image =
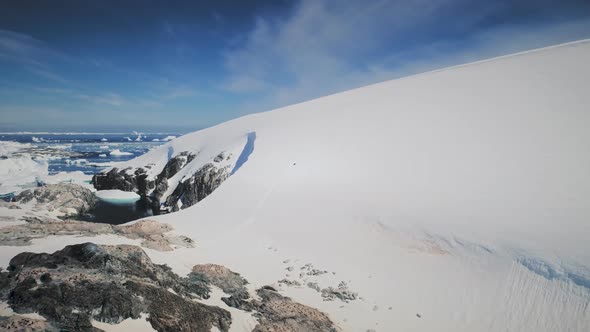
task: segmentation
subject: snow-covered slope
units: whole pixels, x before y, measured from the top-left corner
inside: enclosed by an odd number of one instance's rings
[[[326,312],[346,331],[589,331],[590,323],[590,41],[582,41],[381,83],[264,113],[247,116],[181,137],[130,163],[138,167],[150,160],[159,160],[170,151],[201,150],[212,151],[202,158],[210,158],[233,142],[244,148],[244,138],[254,132],[256,139],[246,161],[210,196],[184,211],[157,217],[197,240],[197,248],[154,256],[184,274],[196,261],[223,264],[257,285],[272,284],[283,278],[300,281],[302,287],[282,286],[288,295]],[[319,293],[304,284],[316,281],[321,288],[338,285],[342,280],[363,299],[348,302],[323,301]],[[299,274],[306,262],[331,273],[317,275]]]

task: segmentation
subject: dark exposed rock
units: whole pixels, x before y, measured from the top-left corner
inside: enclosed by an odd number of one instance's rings
[[[196,157],[196,154],[190,153],[186,151],[174,157],[169,160],[160,174],[156,177],[155,184],[155,188],[152,194],[153,199],[155,204],[159,207],[162,196],[168,189],[168,179],[172,178],[176,174]]]
[[[231,307],[250,312],[251,311],[255,310],[256,308],[251,302],[247,301],[247,298],[243,298],[239,296],[233,295],[229,297],[222,297],[221,300],[227,305]]]
[[[303,271],[303,275],[312,276],[316,276],[329,273],[325,270],[321,270],[314,268],[312,264],[310,263],[308,263],[306,264],[299,269]]]
[[[193,160],[196,156],[196,154],[191,153],[184,151],[169,160],[163,170],[159,176],[164,177],[168,179],[172,177],[185,166]]]
[[[118,323],[127,318],[138,319],[141,313],[146,313],[153,328],[159,331],[210,331],[213,325],[222,331],[227,331],[231,323],[231,316],[226,310],[202,304],[193,300],[203,294],[204,290],[200,285],[195,285],[191,279],[177,276],[167,266],[153,264],[147,255],[138,247],[125,245],[115,246],[101,246],[90,243],[69,246],[52,254],[21,253],[10,260],[9,271],[0,273],[0,297],[7,302],[16,313],[37,312],[61,330],[92,331],[91,319],[109,323]]]
[[[179,201],[182,209],[191,206],[205,198],[221,185],[221,183],[229,177],[230,173],[229,166],[219,168],[211,163],[207,163],[192,176],[180,182],[174,191],[166,200],[166,205],[172,208],[173,212],[179,210],[178,203]]]
[[[42,283],[46,283],[51,281],[51,275],[49,273],[45,273],[40,276],[40,280]]]
[[[137,187],[136,174],[128,174],[125,170],[121,170],[115,167],[105,173],[99,173],[93,176],[92,181],[93,186],[98,190],[116,189],[124,191],[136,191]]]
[[[221,153],[219,154],[215,157],[213,161],[218,163],[219,162],[223,161],[225,157],[224,153]]]
[[[301,283],[296,280],[289,280],[285,278],[286,279],[279,280],[278,282],[279,284],[283,284],[287,286],[301,286]]]
[[[321,295],[324,301],[332,301],[338,299],[344,302],[354,301],[358,299],[358,294],[349,290],[347,284],[343,281],[341,281],[337,288],[332,287],[328,287],[321,290]]]

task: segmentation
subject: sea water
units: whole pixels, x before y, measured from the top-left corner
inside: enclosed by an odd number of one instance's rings
[[[6,163],[0,173],[4,178],[0,179],[0,199],[9,200],[20,190],[43,185],[47,179],[56,179],[60,182],[79,182],[79,174],[83,173],[83,184],[90,187],[89,181],[93,175],[111,166],[113,162],[127,161],[139,156],[180,135],[175,133],[140,134],[136,133],[95,134],[81,133],[0,133],[0,167]],[[89,221],[114,224],[118,224],[148,216],[153,215],[149,201],[138,199],[126,199],[115,201],[111,199],[98,199],[95,207],[85,219]],[[25,166],[27,160],[36,167],[8,169],[16,164],[9,162],[18,160]],[[16,142],[21,144],[14,144],[8,142]],[[28,177],[26,172],[32,172]]]
[[[48,151],[47,158],[49,175],[64,172],[81,171],[86,174],[93,175],[109,166],[111,162],[126,161],[137,157],[179,135],[175,133],[140,134],[136,133],[114,133],[109,134],[89,133],[0,133],[0,141],[10,141],[29,144],[33,147],[41,149],[45,148],[61,150],[67,153],[71,152],[73,156],[61,157],[57,154],[52,155]]]

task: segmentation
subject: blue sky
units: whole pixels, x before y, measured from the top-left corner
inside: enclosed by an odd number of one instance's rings
[[[590,37],[590,1],[516,0],[477,1],[471,0],[407,1],[383,0],[219,1],[44,1],[22,0],[2,3],[0,11],[0,131],[129,131],[134,130],[186,132],[209,126],[249,113],[264,111],[372,83],[444,67],[511,53]]]

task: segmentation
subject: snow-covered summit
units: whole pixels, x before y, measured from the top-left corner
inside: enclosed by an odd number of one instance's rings
[[[586,331],[590,329],[590,129],[590,41],[586,40],[385,82],[264,113],[250,115],[178,138],[142,156],[119,166],[136,168],[152,163],[158,174],[172,157],[183,151],[199,152],[193,166],[200,167],[222,151],[233,151],[235,156],[249,150],[237,169],[217,190],[195,205],[180,212],[158,217],[183,234],[190,234],[200,244],[193,255],[176,255],[171,266],[180,271],[194,258],[217,262],[240,272],[249,280],[259,285],[275,283],[287,274],[302,285],[312,282],[324,287],[344,281],[364,299],[344,304],[323,300],[312,288],[286,288],[288,294],[329,314],[345,331],[428,331]],[[308,262],[336,273],[319,277],[285,271]],[[257,140],[248,146],[248,135],[254,133]]]

